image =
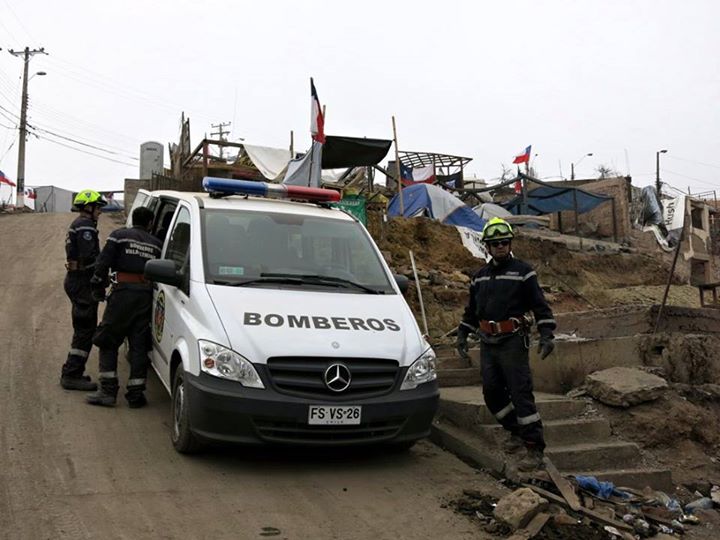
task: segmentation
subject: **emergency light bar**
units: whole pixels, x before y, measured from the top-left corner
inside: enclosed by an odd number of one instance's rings
[[[303,200],[318,202],[336,202],[340,200],[341,196],[340,192],[328,189],[250,181],[211,177],[205,177],[202,184],[205,191],[219,196],[232,195],[247,195],[267,198]]]

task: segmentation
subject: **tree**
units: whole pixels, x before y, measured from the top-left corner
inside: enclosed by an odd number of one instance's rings
[[[608,165],[602,164],[595,169],[599,176],[598,178],[601,179],[617,177],[623,176],[617,171]]]

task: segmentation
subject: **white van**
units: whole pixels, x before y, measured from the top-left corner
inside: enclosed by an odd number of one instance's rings
[[[327,204],[340,197],[336,191],[243,181],[206,178],[203,185],[209,193],[139,190],[132,209],[143,205],[155,212],[154,233],[164,240],[162,258],[147,262],[144,275],[155,283],[152,328],[153,342],[152,365],[172,397],[172,443],[179,452],[190,453],[207,441],[242,443],[284,443],[308,445],[348,445],[384,443],[405,447],[428,435],[439,399],[434,352],[421,333],[401,291],[407,288],[407,278],[393,275],[367,231],[353,216]]]

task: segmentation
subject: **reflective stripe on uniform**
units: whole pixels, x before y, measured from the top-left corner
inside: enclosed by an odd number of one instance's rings
[[[484,281],[489,281],[491,278],[488,276],[484,276],[476,278],[470,283],[473,285],[474,285],[479,282]]]
[[[78,356],[82,358],[87,358],[89,354],[88,352],[80,349],[72,348],[69,352],[70,355]]]
[[[100,372],[99,374],[99,378],[103,379],[113,378],[117,378],[117,372],[115,371],[109,371],[107,372]]]
[[[117,239],[109,236],[108,241],[112,241],[118,243],[133,243],[151,248],[160,250],[160,247],[154,244],[137,240],[130,238]]]
[[[528,425],[541,420],[540,414],[536,412],[536,413],[533,414],[528,416],[522,417],[518,417],[517,421],[519,425]]]
[[[70,229],[71,231],[76,232],[85,230],[89,230],[95,232],[97,232],[97,229],[95,227],[87,226],[80,226],[82,227],[78,227],[75,229]]]
[[[470,325],[470,324],[463,322],[461,322],[460,325],[468,328],[474,332],[478,331],[477,330],[477,328]]]
[[[537,273],[534,271],[532,271],[530,272],[524,276],[523,277],[523,281],[525,281],[534,276],[537,276]]]
[[[495,416],[497,420],[501,420],[515,409],[514,405],[510,402],[508,405],[495,414]]]
[[[556,323],[555,319],[540,319],[542,320],[538,320],[536,324],[539,326],[539,325],[544,324],[556,324]]]
[[[143,378],[136,378],[134,379],[129,379],[127,383],[127,387],[134,386],[140,386],[145,385],[147,379]]]
[[[501,280],[522,281],[525,279],[521,276],[501,275],[499,275],[495,277],[497,278],[495,279]]]

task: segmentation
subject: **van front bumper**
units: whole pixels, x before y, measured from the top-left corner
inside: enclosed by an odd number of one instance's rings
[[[279,393],[274,388],[258,389],[246,388],[236,382],[221,379],[202,373],[197,376],[186,373],[186,393],[191,431],[200,439],[207,441],[250,444],[349,445],[369,444],[382,442],[401,443],[417,440],[428,436],[433,418],[438,408],[439,394],[437,381],[426,383],[413,390],[393,391],[383,396],[347,401],[331,401],[297,397]],[[308,425],[309,409],[311,405],[344,406],[362,406],[361,425]]]

